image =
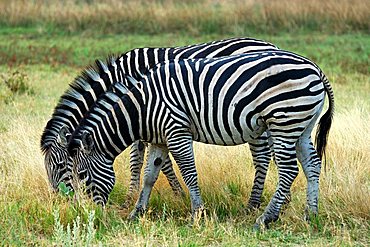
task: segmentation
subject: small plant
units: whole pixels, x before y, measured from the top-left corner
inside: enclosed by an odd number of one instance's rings
[[[94,227],[95,211],[93,210],[88,212],[87,224],[81,224],[81,220],[79,215],[73,221],[73,225],[72,230],[70,224],[68,224],[65,231],[60,219],[59,210],[54,210],[53,217],[54,215],[54,223],[53,240],[55,245],[60,246],[90,246],[94,244],[95,240],[96,230]]]
[[[27,75],[23,72],[19,70],[16,70],[12,72],[7,76],[3,76],[3,79],[6,86],[10,89],[13,94],[17,94],[32,93],[33,91],[29,84],[27,82]]]
[[[22,71],[18,70],[15,70],[6,74],[1,74],[2,82],[0,86],[0,100],[4,101],[7,103],[13,100],[15,95],[31,94],[35,93],[34,92],[32,88],[28,83],[27,80],[27,74]]]
[[[61,182],[58,186],[58,187],[60,194],[67,197],[75,195],[74,194],[74,192],[69,188],[68,188],[64,182]]]

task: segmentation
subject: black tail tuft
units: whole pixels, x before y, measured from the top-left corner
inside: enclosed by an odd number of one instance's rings
[[[316,135],[316,148],[318,155],[321,160],[325,159],[325,151],[328,139],[329,132],[332,124],[334,109],[334,95],[331,87],[328,80],[325,75],[321,72],[321,77],[323,81],[325,88],[326,92],[328,93],[329,103],[329,108],[321,118],[318,124]]]
[[[321,118],[318,124],[318,126],[316,136],[316,147],[319,158],[322,160],[325,155],[325,151],[327,143],[329,131],[331,127],[332,121],[332,116],[330,115],[330,111],[328,110]]]

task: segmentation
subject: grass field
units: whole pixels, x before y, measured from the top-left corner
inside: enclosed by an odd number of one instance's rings
[[[199,32],[184,30],[173,32],[168,26],[164,33],[152,34],[126,32],[120,33],[92,28],[81,31],[84,21],[77,22],[72,18],[70,24],[73,28],[67,29],[68,22],[60,24],[56,16],[53,23],[45,16],[27,15],[23,18],[34,18],[31,24],[26,25],[10,10],[1,12],[0,43],[0,245],[89,245],[168,246],[202,246],[206,245],[239,246],[271,245],[360,246],[370,246],[370,147],[369,143],[370,137],[370,36],[365,22],[353,24],[357,29],[347,25],[345,29],[334,17],[327,19],[328,27],[338,26],[338,30],[319,29],[300,22],[290,33],[284,26],[280,26],[282,32],[272,31],[267,26],[261,33],[256,27],[249,33],[247,28],[239,30],[239,23],[231,33],[221,31]],[[278,221],[272,225],[270,230],[258,233],[252,231],[252,226],[257,216],[261,214],[274,192],[277,180],[276,166],[272,164],[269,171],[261,209],[248,214],[244,210],[253,183],[254,170],[247,145],[232,147],[219,147],[195,143],[195,152],[201,190],[207,214],[200,222],[190,226],[190,198],[175,198],[165,178],[161,175],[152,194],[149,212],[136,223],[126,221],[129,210],[120,209],[120,205],[124,203],[129,181],[128,152],[124,152],[115,162],[117,181],[106,208],[101,209],[85,199],[77,202],[51,192],[49,186],[39,146],[41,133],[61,94],[86,65],[111,53],[120,53],[136,47],[151,46],[177,46],[225,38],[232,36],[251,36],[269,41],[284,49],[290,50],[306,56],[319,64],[331,82],[335,93],[336,107],[334,122],[329,139],[326,170],[322,172],[320,182],[319,218],[310,224],[303,221],[306,181],[302,171],[292,186],[292,201],[286,208]],[[347,12],[347,21],[351,16],[352,10],[368,8],[368,4],[360,5],[356,2],[351,11]],[[13,13],[13,19],[5,19],[5,14]],[[349,1],[340,1],[345,10]],[[358,21],[365,19],[359,11]],[[171,8],[180,8],[175,3]],[[213,1],[203,1],[207,4]]]

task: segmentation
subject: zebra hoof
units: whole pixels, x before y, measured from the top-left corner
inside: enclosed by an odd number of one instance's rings
[[[135,208],[129,215],[127,219],[130,221],[135,221],[141,216],[145,213],[145,210],[141,208]]]
[[[131,212],[128,217],[127,220],[130,221],[136,221],[138,218],[138,216],[136,212]]]
[[[269,228],[268,223],[267,224],[265,218],[262,214],[262,216],[258,217],[255,224],[253,226],[253,231],[258,232],[262,232],[268,229]]]
[[[309,223],[312,221],[316,220],[318,218],[318,214],[317,210],[311,210],[307,207],[306,206],[304,216],[304,220]]]
[[[192,224],[198,224],[202,218],[206,216],[206,212],[204,207],[202,206],[197,209],[195,209],[192,213]]]
[[[245,210],[246,213],[249,214],[258,210],[260,206],[260,203],[250,202],[249,202]]]

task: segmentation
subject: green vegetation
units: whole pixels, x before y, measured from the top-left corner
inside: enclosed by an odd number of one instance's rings
[[[64,1],[64,6],[50,0],[49,11],[38,1],[19,1],[23,4],[0,0],[0,150],[0,245],[49,245],[66,246],[96,245],[163,246],[198,246],[209,245],[238,246],[271,245],[370,246],[370,168],[369,164],[370,116],[370,42],[368,14],[370,5],[363,1],[312,1],[308,3],[285,1],[272,1],[248,1],[257,13],[249,15],[248,6],[241,5],[235,15],[224,15],[236,9],[236,1],[228,5],[222,1],[202,1],[184,5],[176,1],[142,1],[144,7],[130,0],[126,6],[113,0],[98,4],[94,1]],[[261,209],[246,214],[245,207],[253,182],[254,170],[247,145],[235,147],[223,147],[195,144],[195,152],[201,190],[206,207],[206,217],[190,226],[190,198],[178,198],[174,196],[165,178],[161,175],[152,194],[149,212],[137,222],[125,221],[130,209],[121,209],[129,184],[128,150],[115,161],[116,183],[107,207],[102,209],[83,196],[76,201],[61,184],[62,193],[53,193],[50,188],[39,147],[41,133],[62,93],[85,66],[110,54],[118,54],[137,47],[185,45],[226,38],[234,36],[249,36],[270,41],[280,47],[303,55],[315,61],[325,72],[335,91],[336,111],[327,151],[327,169],[322,171],[320,189],[319,218],[309,224],[303,220],[306,188],[306,179],[301,171],[292,188],[292,200],[279,220],[265,232],[257,233],[252,231],[252,225],[267,204],[275,190],[277,175],[276,167],[271,165],[266,183]],[[116,8],[107,8],[111,2]],[[225,19],[218,20],[223,14]]]
[[[7,103],[12,102],[10,101],[14,100],[14,96],[18,95],[27,94],[27,93],[32,94],[33,92],[32,88],[28,85],[27,81],[27,77],[26,74],[21,71],[17,70],[15,70],[8,74],[2,75],[1,76],[2,82],[0,85],[0,101]]]

